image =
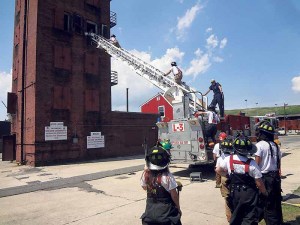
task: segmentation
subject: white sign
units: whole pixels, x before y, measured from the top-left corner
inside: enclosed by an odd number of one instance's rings
[[[46,126],[45,129],[45,141],[60,140],[67,140],[67,127],[63,125],[63,122],[50,122],[50,126]]]
[[[91,135],[89,136],[87,136],[87,149],[96,148],[104,148],[105,146],[105,140],[103,135],[101,135],[101,132],[91,132]]]
[[[185,131],[184,127],[184,123],[174,123],[173,126],[173,132],[181,132]]]

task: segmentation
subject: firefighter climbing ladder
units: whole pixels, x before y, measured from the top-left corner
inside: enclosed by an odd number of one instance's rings
[[[179,85],[173,80],[166,76],[164,76],[164,73],[156,68],[130,53],[124,49],[114,46],[110,41],[103,37],[92,33],[86,33],[86,35],[90,37],[97,45],[97,48],[101,48],[105,50],[111,56],[122,61],[126,64],[135,72],[165,92],[171,87],[175,86],[180,89],[184,93],[190,93],[190,99],[193,104],[191,105],[195,112],[200,105],[200,101],[196,95],[197,91],[185,84]]]

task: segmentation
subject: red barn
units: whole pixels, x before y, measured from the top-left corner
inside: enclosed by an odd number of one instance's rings
[[[173,119],[173,108],[170,102],[164,97],[162,93],[159,93],[141,105],[141,112],[144,113],[152,113],[159,114],[163,115],[164,121],[169,121]]]

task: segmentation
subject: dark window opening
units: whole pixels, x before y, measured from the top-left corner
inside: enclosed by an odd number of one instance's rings
[[[82,34],[82,17],[78,15],[75,14],[73,18],[73,21],[74,31],[79,34]]]
[[[93,22],[89,21],[87,21],[86,26],[86,31],[89,32],[97,34],[98,33],[97,30],[97,24]]]
[[[71,17],[69,13],[64,13],[64,31],[69,31],[67,32],[71,31]]]
[[[107,26],[102,24],[102,30],[101,35],[104,37],[108,39],[109,37],[109,30]]]
[[[159,106],[158,108],[158,112],[160,116],[164,117],[165,115],[165,107],[163,106]]]

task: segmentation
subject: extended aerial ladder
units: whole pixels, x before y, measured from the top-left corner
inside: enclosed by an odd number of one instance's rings
[[[170,77],[164,76],[163,72],[137,57],[130,53],[124,49],[117,47],[107,39],[94,33],[86,33],[86,36],[89,36],[93,42],[97,45],[97,48],[101,48],[105,50],[108,54],[117,59],[120,60],[126,64],[136,73],[153,84],[154,85],[165,92],[167,92],[171,87],[175,87],[179,90],[185,95],[187,95],[190,100],[190,106],[195,112],[199,109],[205,109],[207,105],[203,104],[203,95],[200,100],[197,96],[198,91],[195,90],[184,83],[181,85],[177,84],[174,80],[169,78]],[[206,101],[207,102],[206,96],[204,97]]]

